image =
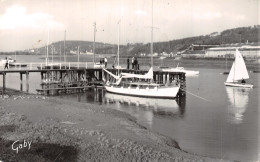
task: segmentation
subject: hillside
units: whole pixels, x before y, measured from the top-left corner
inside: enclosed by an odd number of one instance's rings
[[[208,44],[215,45],[226,44],[237,43],[254,42],[258,42],[260,39],[260,25],[256,25],[252,27],[243,27],[225,30],[220,33],[216,32],[214,32],[208,35],[202,36],[192,37],[181,39],[164,42],[158,42],[154,43],[154,52],[160,53],[163,52],[169,53],[175,51],[181,51],[186,49],[192,44]],[[145,45],[139,46],[135,46],[135,48],[131,50],[130,54],[147,53],[149,53],[150,44],[145,44]]]
[[[182,51],[190,47],[191,44],[208,44],[215,45],[236,43],[255,42],[259,42],[260,38],[260,25],[254,25],[256,26],[242,27],[230,29],[225,30],[219,33],[218,32],[214,32],[210,34],[202,36],[191,37],[180,39],[163,42],[154,42],[154,53],[160,53],[164,52],[169,53],[174,52],[172,53],[177,53],[178,51]],[[135,43],[135,44],[120,45],[120,55],[131,55],[143,53],[150,53],[150,44]],[[70,53],[70,51],[77,51],[77,47],[80,46],[80,52],[92,52],[93,48],[93,42],[87,41],[78,41],[66,40],[66,53]],[[102,54],[117,54],[117,44],[111,44],[96,42],[96,49],[95,53]],[[49,51],[52,52],[52,46],[54,46],[54,54],[64,53],[64,41],[60,41],[49,45]],[[42,47],[37,49],[33,49],[35,54],[46,54],[46,47]],[[25,54],[24,51],[19,54]]]

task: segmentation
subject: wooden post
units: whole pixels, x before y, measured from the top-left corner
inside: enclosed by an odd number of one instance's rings
[[[20,73],[20,91],[23,91],[23,75],[24,74]]]
[[[6,86],[5,83],[6,75],[5,77],[6,73],[4,71],[3,76],[3,93],[5,93]]]
[[[26,72],[26,91],[28,94],[29,90],[29,72]]]
[[[61,70],[60,73],[60,78],[61,84],[63,82],[62,75],[63,74]]]
[[[20,81],[22,84],[23,77],[21,72],[20,75]]]
[[[102,70],[100,70],[99,73],[99,80],[102,81],[102,75],[103,77],[102,73]]]
[[[41,82],[43,82],[43,72],[41,72]]]

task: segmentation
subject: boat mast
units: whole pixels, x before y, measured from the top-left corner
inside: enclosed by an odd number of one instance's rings
[[[118,23],[118,31],[119,29],[118,34],[118,49],[117,56],[118,54],[117,58],[118,57],[117,63],[118,75],[119,73],[119,51],[120,37],[120,26],[121,20],[119,20]]]
[[[227,72],[227,50],[225,56],[225,62],[226,60],[225,65],[225,69],[226,67],[225,72]]]
[[[151,67],[153,67],[153,0],[152,1],[152,20],[151,24],[152,22],[151,31],[151,44],[150,48],[151,52]]]
[[[61,64],[61,43],[60,46],[60,52],[59,50],[60,54],[60,66]]]
[[[78,69],[79,67],[79,57],[80,51],[80,47],[78,45],[78,53],[77,51],[78,55]]]
[[[64,62],[66,62],[66,29],[64,32]]]
[[[236,59],[237,57],[236,56],[237,48],[234,55],[235,56],[234,65],[234,69],[233,82],[234,82],[235,75],[236,67]]]
[[[48,28],[48,33],[47,46],[47,53],[46,62],[46,66],[48,66],[48,50],[49,38],[49,26]]]
[[[54,45],[52,44],[51,48],[52,46],[52,67],[53,65],[53,61],[54,49]]]
[[[95,43],[96,29],[96,23],[95,21],[93,25],[94,27],[94,36],[93,49],[93,62],[95,65]]]

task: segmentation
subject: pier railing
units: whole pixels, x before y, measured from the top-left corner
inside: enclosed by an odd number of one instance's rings
[[[47,64],[44,62],[39,62],[35,63],[36,62],[32,63],[10,63],[9,68],[9,69],[16,70],[33,70],[40,69],[38,70],[47,69],[69,69],[74,68],[72,69],[87,68],[96,68],[101,67],[104,65],[93,64],[95,63],[89,62],[65,62],[61,63],[59,62],[55,62],[47,63]],[[5,69],[4,68],[4,66],[1,68],[0,66],[0,69]]]

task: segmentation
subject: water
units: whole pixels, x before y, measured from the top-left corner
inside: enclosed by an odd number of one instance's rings
[[[107,108],[111,108],[126,112],[136,117],[138,123],[156,132],[176,140],[182,149],[195,154],[223,159],[243,161],[256,161],[258,158],[258,149],[259,137],[258,126],[259,122],[258,99],[258,95],[260,91],[259,84],[259,74],[255,73],[249,73],[251,80],[254,84],[254,89],[242,89],[223,86],[227,76],[218,74],[226,70],[224,66],[222,69],[191,68],[194,70],[199,70],[201,74],[197,77],[187,77],[187,91],[186,96],[178,100],[152,99],[124,96],[107,93],[101,90],[91,90],[81,94],[76,94],[57,96],[59,98],[64,98],[80,102],[84,102],[102,105]],[[35,93],[35,88],[39,87],[40,75],[31,73],[34,75],[30,75],[30,92]],[[7,87],[19,89],[19,77],[12,74],[6,76],[8,77]]]

